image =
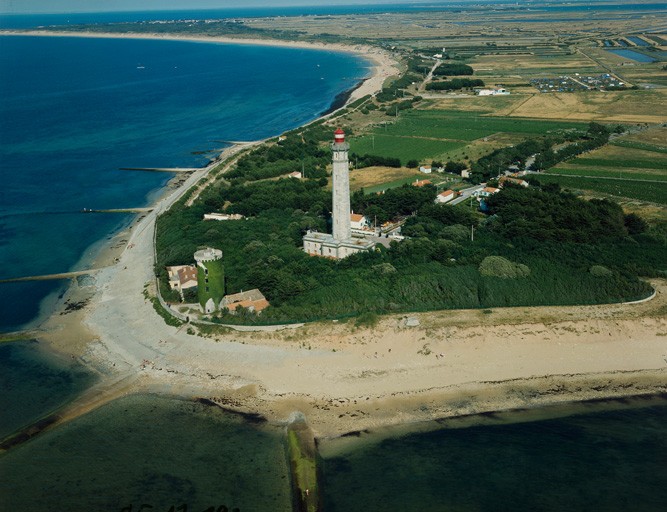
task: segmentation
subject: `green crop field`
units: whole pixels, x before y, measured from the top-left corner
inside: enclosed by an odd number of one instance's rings
[[[588,126],[584,123],[570,122],[558,122],[498,117],[486,117],[463,112],[439,110],[412,110],[404,113],[393,123],[377,127],[370,133],[351,140],[351,150],[359,155],[372,154],[398,158],[404,164],[412,158],[424,163],[430,159],[440,159],[447,160],[455,151],[465,147],[471,143],[499,133],[507,134],[521,138],[571,129],[584,129]]]
[[[461,142],[413,137],[405,137],[380,134],[374,134],[357,138],[350,141],[351,151],[360,155],[369,154],[380,155],[387,157],[400,158],[402,165],[413,159],[423,162],[435,158],[449,151],[463,147],[465,143]]]
[[[667,147],[655,145],[656,144],[645,143],[636,141],[626,140],[617,140],[610,143],[613,144],[611,145],[627,148],[653,152],[658,153],[667,154]]]
[[[424,137],[444,138],[458,140],[473,140],[497,133],[516,133],[532,135],[538,135],[563,130],[573,129],[586,130],[588,124],[579,122],[546,121],[542,120],[472,115],[466,112],[446,110],[412,110],[400,115],[398,122],[377,129],[378,132],[400,135],[411,135],[418,134]]]
[[[658,181],[667,182],[667,172],[655,170],[655,172],[642,172],[623,168],[613,169],[604,168],[600,169],[575,166],[577,167],[556,167],[544,172],[548,174],[556,174],[572,176],[588,177],[611,178],[625,180],[629,179],[633,181]]]
[[[637,156],[628,149],[629,153],[624,157],[615,156],[613,157],[603,158],[580,157],[568,162],[570,164],[591,168],[598,167],[611,168],[657,169],[667,173],[667,156],[664,157],[657,153],[654,158],[643,156]]]
[[[482,118],[475,117],[471,120],[459,118],[451,118],[423,116],[417,116],[411,113],[403,116],[398,122],[380,129],[375,133],[385,133],[389,135],[400,135],[417,136],[429,138],[448,139],[463,141],[471,141],[491,135],[496,132],[486,127]]]
[[[667,183],[648,183],[640,181],[628,180],[616,180],[600,178],[558,176],[542,174],[537,177],[541,183],[558,183],[565,189],[595,192],[617,197],[635,199],[666,205],[667,203]]]

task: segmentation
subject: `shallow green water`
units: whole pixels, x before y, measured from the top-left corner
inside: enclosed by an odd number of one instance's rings
[[[95,382],[96,378],[82,366],[66,358],[49,354],[34,341],[0,344],[0,439],[44,416],[71,400]]]
[[[667,406],[663,405],[623,410],[595,412],[542,421],[448,429],[384,439],[378,442],[372,435],[355,440],[339,453],[324,459],[324,489],[326,511],[514,511],[663,511],[667,502]]]
[[[0,458],[0,511],[35,511],[42,510],[103,512],[140,509],[143,504],[153,506],[142,510],[166,511],[186,504],[189,511],[217,510],[221,505],[246,511],[291,511],[290,485],[281,428],[252,425],[242,418],[196,402],[147,395],[122,398],[12,450]]]

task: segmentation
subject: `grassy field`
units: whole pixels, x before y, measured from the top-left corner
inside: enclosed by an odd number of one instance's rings
[[[622,147],[647,151],[653,153],[667,154],[667,127],[657,126],[634,133],[615,140],[611,144]]]
[[[616,198],[622,198],[635,199],[659,204],[663,205],[667,205],[667,183],[649,183],[633,180],[617,180],[601,178],[592,178],[577,176],[557,176],[546,174],[542,174],[537,177],[541,183],[559,183],[563,189],[582,191],[598,195],[612,196]]]
[[[631,140],[619,140],[612,142],[612,146],[613,145],[626,148],[637,149],[651,152],[656,153],[667,154],[667,147],[663,146],[660,146],[648,143]]]
[[[389,133],[405,135],[419,134],[425,137],[434,137],[468,141],[500,132],[530,135],[543,134],[560,130],[573,129],[586,129],[585,123],[564,121],[545,121],[541,119],[519,119],[512,117],[471,114],[466,110],[443,110],[431,108],[424,110],[412,110],[402,115],[398,122],[383,129]]]
[[[617,145],[607,145],[584,156],[572,159],[546,172],[553,174],[564,174],[573,176],[620,179],[638,181],[642,180],[667,182],[667,153],[649,151],[644,148],[640,149]],[[633,141],[628,141],[632,145],[639,144]],[[623,143],[623,138],[618,141]]]
[[[373,154],[399,158],[403,164],[412,159],[417,160],[421,163],[428,163],[432,160],[457,160],[476,159],[499,147],[515,143],[527,137],[541,135],[567,129],[586,129],[586,124],[577,122],[547,121],[501,117],[484,116],[462,111],[427,108],[405,112],[395,122],[372,128],[369,133],[350,140],[351,151],[361,155],[366,154]]]
[[[399,168],[381,167],[370,167],[362,169],[350,171],[350,188],[353,192],[362,188],[367,190],[380,184],[397,182],[406,183],[413,182],[417,179],[424,179],[425,175],[414,169],[410,169],[403,167]]]
[[[617,169],[599,168],[588,168],[583,166],[569,167],[563,167],[559,166],[546,171],[546,174],[553,174],[584,177],[591,177],[608,178],[624,180],[629,179],[633,181],[646,181],[650,182],[654,181],[667,182],[667,173],[658,171],[651,173],[646,173],[639,169],[635,169],[621,168]]]
[[[387,157],[399,158],[403,165],[410,160],[415,159],[423,163],[447,152],[465,146],[465,142],[420,137],[387,135],[382,132],[364,136],[350,140],[351,151],[360,155],[369,154],[380,155]]]

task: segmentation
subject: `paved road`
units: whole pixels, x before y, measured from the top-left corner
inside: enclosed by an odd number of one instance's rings
[[[460,203],[471,198],[475,192],[481,191],[484,187],[484,185],[478,185],[461,190],[461,195],[447,204],[455,205]]]

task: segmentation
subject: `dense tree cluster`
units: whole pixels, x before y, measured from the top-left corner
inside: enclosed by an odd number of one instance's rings
[[[400,111],[411,109],[417,103],[422,100],[422,96],[416,96],[412,98],[388,105],[385,110],[386,114],[390,116],[397,116]]]
[[[456,174],[458,174],[462,171],[467,169],[467,165],[466,164],[462,162],[452,161],[448,161],[445,166],[444,168],[445,172]]]
[[[651,232],[640,217],[624,214],[617,204],[607,201],[585,201],[551,186],[526,189],[507,187],[487,200],[489,215],[483,215],[467,203],[455,206],[433,204],[437,191],[433,186],[416,187],[408,185],[377,194],[353,193],[350,206],[378,223],[397,218],[407,219],[402,232],[408,239],[339,261],[307,256],[302,250],[302,236],[307,230],[330,231],[331,194],[326,179],[256,179],[254,172],[276,161],[299,163],[304,147],[312,158],[331,159],[323,141],[329,141],[331,129],[316,125],[287,134],[286,143],[256,149],[234,173],[234,177],[206,190],[191,208],[180,202],[158,219],[157,266],[163,289],[168,287],[163,266],[190,262],[195,251],[203,244],[223,249],[227,294],[259,287],[273,305],[260,315],[222,316],[220,322],[289,322],[393,312],[435,309],[552,304],[580,304],[633,299],[648,295],[649,286],[637,279],[637,275],[661,275],[666,259],[664,240]],[[203,222],[202,214],[212,211],[240,212],[249,219],[229,222]],[[543,149],[540,141],[528,141],[525,146],[518,145],[521,154]],[[517,153],[498,157],[515,162]],[[595,138],[596,127],[585,136]]]
[[[495,194],[486,200],[488,213],[496,216],[493,229],[507,239],[523,237],[543,241],[570,242],[585,243],[591,241],[602,243],[618,241],[629,235],[624,223],[624,213],[617,203],[607,200],[598,200],[582,201],[572,194],[560,192],[548,193],[535,188],[523,189],[508,186],[501,194]]]
[[[476,183],[486,182],[490,179],[499,175],[511,165],[517,165],[523,168],[527,159],[534,154],[548,150],[551,146],[551,141],[546,139],[539,141],[535,139],[529,139],[516,145],[495,150],[489,154],[477,160],[472,167],[472,181]]]
[[[480,79],[455,78],[451,80],[439,81],[429,83],[425,86],[427,90],[445,91],[460,90],[465,88],[482,87],[486,84]]]
[[[311,178],[326,177],[326,168],[329,162],[329,153],[321,144],[322,140],[318,136],[317,131],[313,131],[311,137],[307,138],[294,134],[288,135],[286,139],[273,144],[264,145],[239,160],[235,169],[228,173],[229,179],[256,180],[270,178],[288,174],[292,172],[304,170],[307,176]],[[330,134],[326,134],[329,139]]]
[[[377,155],[363,154],[365,155],[359,155],[355,153],[351,153],[350,157],[356,168],[360,168],[376,166],[399,168],[401,167],[401,162],[399,158],[388,157]]]
[[[420,187],[405,185],[398,188],[390,189],[381,194],[366,195],[362,190],[355,192],[351,197],[351,203],[352,209],[382,223],[400,216],[406,216],[415,213],[423,207],[432,204],[437,194],[436,188],[431,185]]]
[[[467,65],[459,63],[443,63],[438,66],[434,71],[434,76],[468,76],[473,75],[473,68]]]
[[[534,166],[537,170],[547,169],[563,161],[581,154],[598,148],[604,146],[608,142],[610,133],[606,127],[597,123],[591,122],[586,134],[555,151],[550,147],[544,148],[537,157]]]
[[[591,123],[585,133],[570,133],[566,135],[553,136],[541,139],[529,139],[513,146],[498,149],[478,160],[472,165],[472,181],[476,183],[486,182],[490,179],[499,175],[512,164],[524,169],[528,157],[535,155],[535,160],[531,168],[538,170],[546,169],[575,156],[602,146],[608,142],[610,133],[606,127],[597,123]],[[557,151],[553,148],[557,145],[561,145]]]

